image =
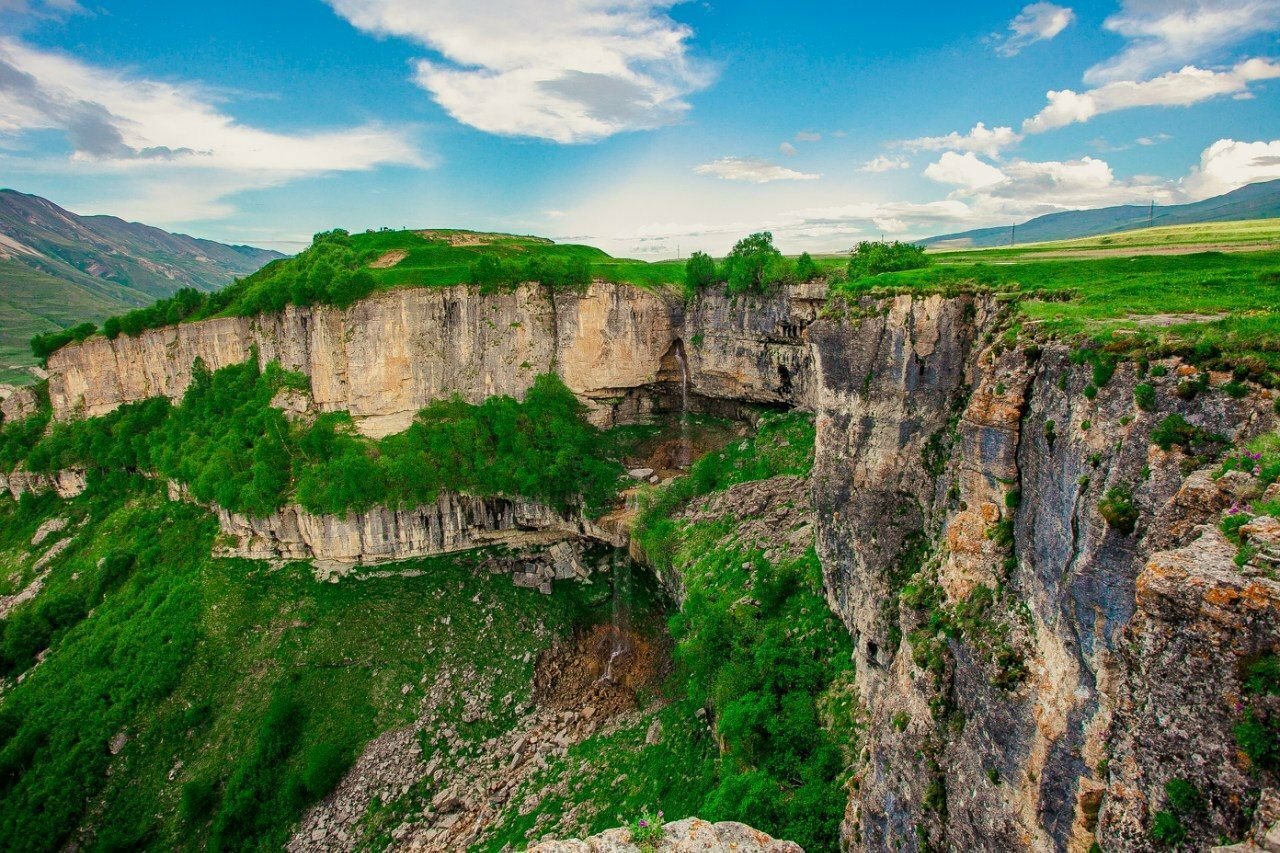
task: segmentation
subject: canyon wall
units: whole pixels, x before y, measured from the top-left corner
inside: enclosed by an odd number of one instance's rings
[[[866,716],[865,757],[853,788],[844,831],[854,847],[867,850],[1018,849],[1080,851],[1154,849],[1149,830],[1155,811],[1168,808],[1162,786],[1175,777],[1193,782],[1209,805],[1190,829],[1194,840],[1241,836],[1260,788],[1275,781],[1266,770],[1249,767],[1234,739],[1244,663],[1280,647],[1280,582],[1231,562],[1236,552],[1212,528],[1222,509],[1241,498],[1231,477],[1215,481],[1188,448],[1163,450],[1151,443],[1152,430],[1172,413],[1230,442],[1276,426],[1271,399],[1256,393],[1240,401],[1212,389],[1188,399],[1174,392],[1192,370],[1171,359],[1164,377],[1140,376],[1137,364],[1126,361],[1092,394],[1090,365],[1072,363],[1067,345],[1019,345],[1001,340],[1003,306],[985,296],[931,297],[855,305],[855,320],[817,322],[809,331],[816,371],[818,437],[814,486],[819,548],[830,602],[855,637],[859,686]],[[1137,528],[1108,524],[1099,508],[1118,491],[1132,496]],[[1153,384],[1158,406],[1145,412],[1134,403],[1139,381]]]
[[[538,373],[557,371],[602,424],[639,418],[684,383],[700,405],[753,403],[815,411],[818,435],[812,494],[827,597],[854,638],[865,727],[844,830],[849,847],[863,850],[1004,849],[1068,851],[1149,849],[1153,815],[1167,806],[1163,785],[1176,777],[1194,782],[1206,805],[1189,827],[1195,842],[1242,835],[1260,788],[1278,782],[1266,768],[1251,767],[1235,743],[1245,663],[1280,650],[1280,582],[1256,567],[1235,565],[1235,550],[1214,529],[1222,510],[1252,494],[1239,477],[1213,478],[1211,458],[1191,440],[1160,449],[1151,434],[1174,413],[1228,443],[1277,427],[1272,397],[1261,391],[1236,399],[1211,387],[1183,394],[1191,368],[1171,358],[1147,376],[1130,360],[1102,377],[1064,344],[1020,342],[1008,332],[1013,307],[987,294],[904,296],[825,306],[821,289],[798,287],[760,298],[707,293],[688,305],[662,293],[598,282],[581,295],[528,286],[493,296],[462,288],[387,292],[348,309],[305,308],[257,319],[221,319],[64,348],[50,359],[50,392],[58,418],[98,413],[150,395],[180,396],[197,356],[213,369],[257,354],[310,377],[313,407],[350,410],[369,435],[400,429],[429,401],[455,393],[475,402],[490,394],[522,395]],[[292,508],[265,520],[222,515],[228,553],[272,559],[303,557],[348,566],[537,533],[595,535],[580,522],[516,502],[446,498],[437,506],[406,511],[377,510],[343,519],[309,517]],[[1132,503],[1132,529],[1101,511],[1118,494]],[[1142,381],[1156,392],[1151,412],[1138,407],[1133,390]]]
[[[651,412],[653,401],[635,391],[658,383],[679,384],[682,370],[676,353],[687,354],[689,390],[713,399],[803,405],[812,395],[802,330],[817,314],[811,287],[789,288],[771,297],[732,297],[710,292],[687,317],[683,301],[665,292],[597,281],[582,293],[525,284],[510,292],[483,294],[470,286],[400,289],[374,296],[345,310],[329,306],[297,307],[255,318],[219,318],[145,331],[137,337],[95,338],[57,350],[49,359],[49,391],[56,419],[99,416],[123,404],[161,395],[176,400],[186,391],[197,358],[212,370],[246,361],[256,351],[262,365],[274,361],[309,378],[312,404],[318,411],[348,410],[363,433],[376,437],[403,430],[426,404],[458,394],[473,404],[493,395],[523,396],[537,375],[555,371],[588,406],[594,421],[603,426]]]

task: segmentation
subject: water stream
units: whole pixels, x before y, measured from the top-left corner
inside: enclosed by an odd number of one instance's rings
[[[611,573],[612,583],[612,609],[611,644],[603,675],[600,681],[614,682],[614,663],[629,652],[631,601],[631,561],[626,556],[615,559]]]
[[[689,430],[688,415],[689,371],[686,356],[682,344],[678,343],[676,347],[675,355],[680,367],[681,375],[680,447],[679,458],[676,460],[679,468],[687,468],[691,462],[692,452]]]

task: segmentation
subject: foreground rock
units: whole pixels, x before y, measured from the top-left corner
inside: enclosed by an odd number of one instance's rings
[[[662,840],[651,846],[640,846],[631,842],[631,832],[624,828],[611,830],[585,840],[547,841],[531,846],[528,853],[640,853],[651,850],[655,853],[680,853],[696,851],[703,853],[804,853],[803,849],[793,842],[776,840],[764,833],[743,824],[734,822],[709,823],[696,817],[665,824]]]

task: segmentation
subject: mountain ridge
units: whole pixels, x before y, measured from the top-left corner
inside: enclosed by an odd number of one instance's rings
[[[1148,205],[1120,205],[1094,209],[1063,211],[1047,214],[1016,224],[1016,245],[1090,237],[1146,228],[1214,222],[1239,221],[1280,217],[1280,180],[1250,184],[1228,193],[1185,205],[1157,206],[1153,209]],[[1013,241],[1012,227],[1000,226],[934,236],[918,241],[919,245],[940,249],[971,249],[1007,246]]]
[[[149,304],[187,287],[210,293],[284,255],[274,251],[245,245],[229,245],[107,215],[78,215],[47,199],[11,189],[0,189],[0,378],[17,378],[32,360],[27,352],[27,340],[33,335],[107,317]]]

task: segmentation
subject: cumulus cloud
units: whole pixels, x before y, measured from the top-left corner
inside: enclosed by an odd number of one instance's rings
[[[980,121],[966,135],[953,132],[944,136],[923,137],[902,142],[903,146],[910,150],[943,150],[975,153],[994,158],[998,157],[1003,150],[1021,141],[1022,136],[1009,127],[1000,127],[988,128]]]
[[[797,150],[795,146],[789,142],[784,141],[779,146],[780,153],[787,156],[793,156],[797,154]]]
[[[800,131],[794,137],[796,142],[816,142],[820,141],[822,137],[820,133],[805,131]]]
[[[1280,0],[1124,0],[1121,11],[1105,20],[1105,28],[1127,39],[1129,44],[1118,55],[1090,68],[1085,75],[1086,82],[1092,84],[1139,79],[1186,64],[1212,59],[1226,49],[1256,35],[1280,29]]]
[[[1216,142],[1203,152],[1199,163],[1184,182],[1185,191],[1192,199],[1203,199],[1224,193],[1254,182],[1280,179],[1280,140],[1265,142],[1241,142],[1229,139],[1223,139]]]
[[[696,173],[726,180],[763,184],[776,181],[795,180],[806,181],[817,180],[821,175],[799,172],[764,160],[747,158],[726,157],[695,167]]]
[[[943,154],[939,161],[931,164],[925,169],[925,176],[937,182],[961,187],[968,190],[974,190],[1005,181],[1007,176],[999,169],[981,160],[971,152],[963,154],[949,151]]]
[[[910,161],[903,157],[897,157],[885,155],[880,155],[865,163],[858,170],[862,172],[875,173],[881,173],[910,168]]]
[[[999,42],[996,48],[997,53],[1006,57],[1014,56],[1030,45],[1039,41],[1050,40],[1062,33],[1075,19],[1075,14],[1072,9],[1047,2],[1037,2],[1026,6],[1008,25],[1010,35]]]
[[[665,14],[675,0],[563,0],[551,13],[545,6],[525,0],[492,0],[481,5],[465,0],[327,0],[337,13],[364,32],[408,38],[440,56],[415,62],[415,79],[455,120],[492,134],[534,137],[562,143],[593,142],[624,131],[650,129],[678,122],[691,109],[685,97],[711,83],[710,71],[690,58],[687,47],[693,31]]]
[[[1280,77],[1280,63],[1255,58],[1240,63],[1228,71],[1215,71],[1190,66],[1141,82],[1127,80],[1114,82],[1080,93],[1070,90],[1052,91],[1047,94],[1048,104],[1039,114],[1023,122],[1024,133],[1040,133],[1073,124],[1086,122],[1098,115],[1138,107],[1163,106],[1189,106],[1221,96],[1248,92],[1249,83]]]

